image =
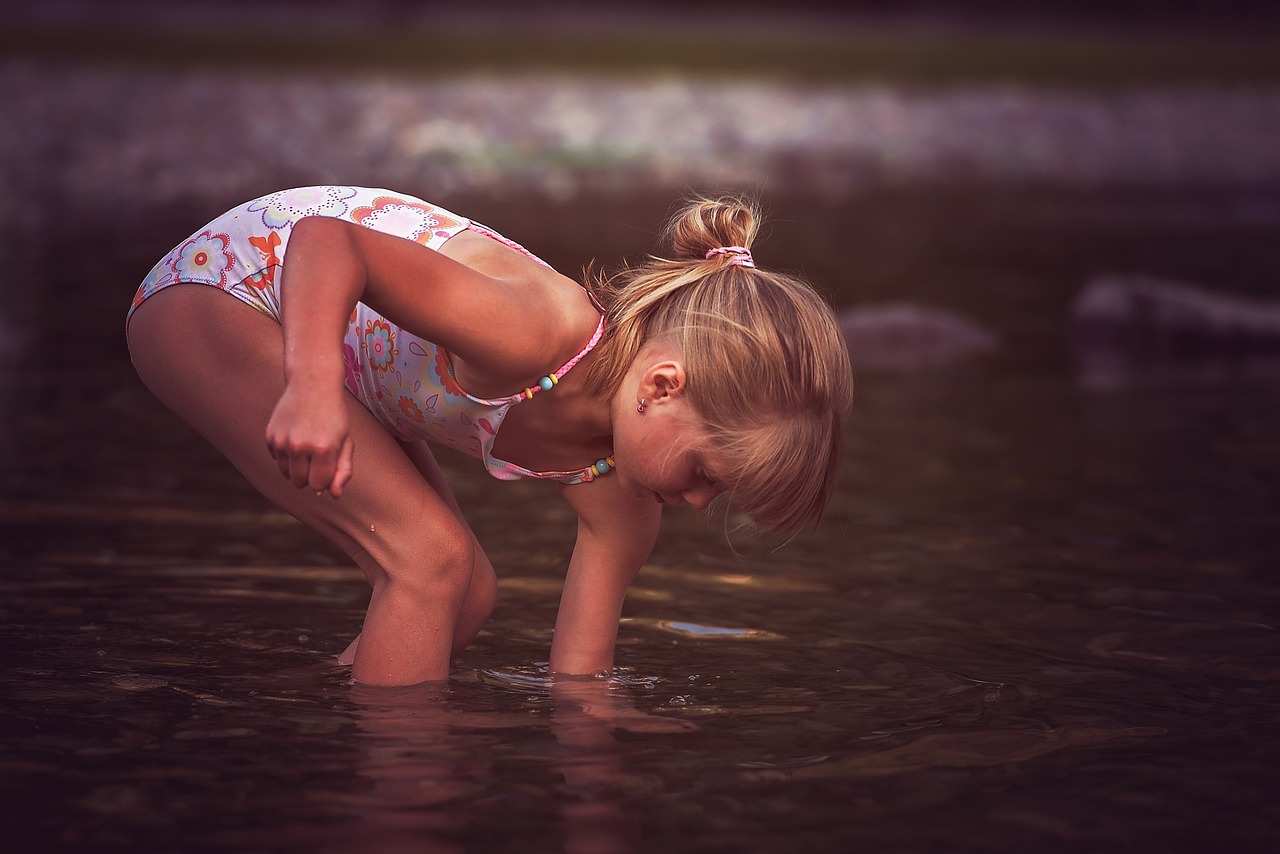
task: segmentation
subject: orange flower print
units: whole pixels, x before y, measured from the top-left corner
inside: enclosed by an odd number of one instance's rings
[[[374,200],[371,206],[356,207],[349,215],[353,221],[375,230],[408,238],[424,244],[436,236],[446,237],[462,223],[425,204],[384,195]]]
[[[281,244],[279,233],[273,231],[266,237],[249,236],[248,240],[250,244],[256,248],[262,256],[265,265],[278,265],[280,261],[275,251]]]
[[[424,416],[422,410],[421,403],[417,396],[409,392],[402,390],[396,394],[396,404],[402,415],[414,423],[419,424],[424,423]]]
[[[268,312],[274,316],[279,316],[279,302],[274,287],[274,276],[276,267],[272,266],[246,277],[242,283],[248,291],[259,299]]]
[[[401,385],[393,391],[383,387],[383,391],[391,395],[394,401],[398,415],[412,424],[419,425],[426,423],[427,414],[434,414],[438,400],[438,394],[434,394],[424,400],[421,396],[423,389],[421,381],[416,381],[411,389],[405,385]],[[394,376],[398,383],[402,382],[401,374],[397,371]]]
[[[400,353],[395,346],[395,334],[390,324],[382,320],[368,320],[362,335],[361,348],[368,358],[370,367],[381,373],[385,373],[393,367],[395,357]]]
[[[439,380],[442,387],[447,394],[459,396],[465,396],[465,392],[453,377],[448,359],[447,353],[442,348],[437,348],[434,363],[434,372]]]
[[[244,281],[251,284],[259,290],[264,290],[273,286],[277,267],[272,266],[252,274],[247,277]]]

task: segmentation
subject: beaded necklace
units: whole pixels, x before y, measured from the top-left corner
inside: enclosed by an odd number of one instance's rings
[[[583,350],[556,371],[540,378],[535,385],[526,388],[519,396],[525,400],[532,399],[534,395],[542,391],[548,391],[557,386],[561,375],[568,372],[589,352],[594,348],[603,335],[605,322],[603,314],[595,332]],[[608,472],[616,467],[614,457],[610,455],[598,460],[584,470],[584,481],[589,481]]]

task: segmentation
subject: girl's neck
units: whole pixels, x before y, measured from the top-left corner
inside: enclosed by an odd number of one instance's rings
[[[572,437],[595,443],[612,436],[611,401],[594,393],[586,387],[587,370],[597,357],[596,349],[584,356],[547,397],[545,414],[560,426],[567,441]]]
[[[593,394],[585,386],[583,368],[595,354],[589,353],[552,389],[535,395],[533,399],[516,403],[507,414],[493,449],[495,456],[534,470],[569,470],[586,466],[598,459],[612,453],[612,425],[610,401]]]

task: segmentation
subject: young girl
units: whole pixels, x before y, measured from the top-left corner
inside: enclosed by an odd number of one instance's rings
[[[754,208],[736,200],[694,200],[668,226],[669,256],[582,285],[558,273],[528,251],[481,225],[419,199],[385,190],[332,186],[284,190],[244,204],[219,217],[171,251],[143,281],[128,315],[129,347],[137,372],[156,396],[209,440],[270,500],[347,551],[374,588],[361,634],[341,657],[361,684],[409,684],[447,678],[450,658],[470,642],[494,608],[496,574],[466,522],[425,441],[443,443],[474,455],[495,478],[548,478],[578,516],[577,540],[567,571],[549,660],[553,674],[589,674],[609,669],[625,592],[656,541],[663,506],[685,502],[700,508],[725,493],[760,527],[785,534],[817,521],[832,489],[843,417],[852,402],[852,376],[845,345],[830,309],[806,284],[755,267],[750,250],[758,222]]]

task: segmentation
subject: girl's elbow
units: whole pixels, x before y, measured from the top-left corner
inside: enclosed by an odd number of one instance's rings
[[[289,252],[294,258],[305,257],[313,263],[321,264],[333,271],[350,271],[351,275],[367,274],[356,232],[361,226],[334,217],[315,215],[307,215],[297,220],[291,230]]]

